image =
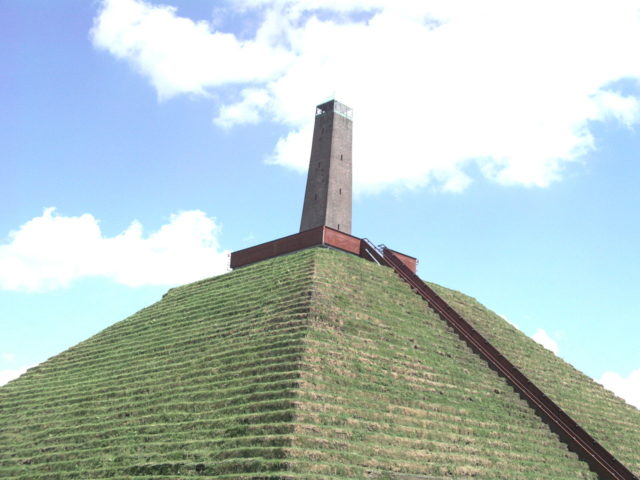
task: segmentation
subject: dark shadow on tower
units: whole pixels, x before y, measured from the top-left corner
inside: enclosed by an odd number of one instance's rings
[[[300,231],[304,231],[321,226],[327,226],[351,235],[352,219],[352,109],[334,100],[316,106],[316,113],[311,153]]]

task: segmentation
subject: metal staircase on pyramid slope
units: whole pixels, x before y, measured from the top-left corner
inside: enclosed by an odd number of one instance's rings
[[[377,247],[368,240],[362,239],[360,256],[379,264],[390,267],[406,282],[410,285],[414,292],[421,296],[435,312],[449,324],[460,337],[496,371],[508,381],[519,394],[525,398],[538,414],[559,436],[566,443],[588,463],[592,469],[605,479],[616,480],[638,480],[638,478],[590,435],[574,420],[534,384],[484,337],[433,290],[418,277],[395,252],[384,246]]]

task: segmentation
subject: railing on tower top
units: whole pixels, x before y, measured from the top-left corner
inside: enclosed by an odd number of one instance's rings
[[[419,294],[456,332],[471,348],[488,362],[489,366],[505,378],[529,403],[546,422],[562,439],[566,443],[588,463],[593,470],[606,479],[615,480],[638,480],[638,478],[583,429],[573,419],[548,397],[494,347],[468,322],[434,291],[429,287],[414,273],[390,250],[383,246],[377,247],[368,240],[363,238],[360,255],[379,264],[389,266]]]

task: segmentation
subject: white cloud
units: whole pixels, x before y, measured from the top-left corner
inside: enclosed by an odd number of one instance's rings
[[[542,328],[538,328],[536,332],[532,336],[531,338],[552,352],[557,355],[559,351],[559,347],[557,342]]]
[[[595,117],[602,118],[609,116],[614,118],[629,128],[640,121],[640,99],[633,97],[625,97],[609,91],[601,91],[596,94],[593,97],[597,111],[594,115]]]
[[[15,354],[8,352],[4,352],[0,354],[0,358],[5,361],[10,362],[14,361],[15,359]]]
[[[515,328],[519,330],[521,330],[520,326],[517,324],[511,321],[507,316],[501,314],[497,314]]]
[[[0,289],[38,291],[68,286],[72,281],[84,277],[106,277],[128,286],[157,285],[172,285],[184,283],[226,272],[228,263],[228,252],[220,250],[217,236],[219,228],[214,219],[208,217],[201,211],[186,211],[171,216],[169,223],[144,238],[142,225],[135,220],[123,233],[113,237],[105,237],[102,233],[98,221],[90,214],[73,217],[57,215],[54,208],[47,208],[42,215],[31,220],[9,234],[10,243],[0,246]]]
[[[640,369],[631,372],[626,378],[615,372],[605,372],[598,381],[606,388],[610,390],[618,396],[622,398],[628,403],[640,409]]]
[[[105,0],[91,32],[94,45],[107,50],[116,57],[128,60],[144,75],[148,77],[162,99],[183,93],[204,94],[206,88],[230,83],[267,81],[283,72],[292,54],[277,47],[271,46],[267,37],[248,41],[241,41],[232,34],[215,31],[208,22],[195,22],[177,15],[176,8],[169,6],[155,6],[141,1],[129,0]]]
[[[29,367],[22,367],[17,369],[10,369],[0,370],[0,386],[5,384],[12,380],[17,378],[26,372]]]
[[[214,122],[224,128],[229,128],[237,124],[257,123],[260,119],[257,109],[264,108],[270,101],[269,95],[264,90],[254,89],[246,89],[242,91],[242,101],[230,105],[226,105],[221,108],[218,116]]]
[[[225,25],[222,17],[209,23],[180,17],[176,8],[148,4],[138,0],[106,0],[91,31],[94,44],[129,62],[151,81],[161,98],[187,93],[212,95],[221,106],[215,123],[227,128],[240,123],[254,123],[268,119],[290,127],[268,160],[303,172],[308,164],[313,107],[336,91],[342,101],[354,108],[354,181],[356,190],[372,191],[399,185],[410,189],[432,184],[449,191],[463,191],[472,181],[472,171],[500,184],[544,187],[561,179],[565,168],[596,147],[589,127],[593,121],[614,121],[628,127],[640,123],[640,103],[638,96],[612,86],[625,79],[637,86],[640,76],[637,47],[640,43],[640,0],[582,0],[523,2],[508,0],[434,0],[426,3],[406,0],[250,0],[228,2],[227,11],[260,19],[255,32],[218,32],[212,25]]]

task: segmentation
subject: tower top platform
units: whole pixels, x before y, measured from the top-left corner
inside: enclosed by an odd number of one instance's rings
[[[333,99],[321,104],[316,107],[316,116],[322,115],[328,113],[333,112],[346,118],[352,121],[353,117],[353,109],[341,103],[334,99]]]

